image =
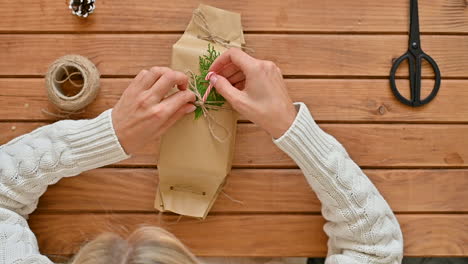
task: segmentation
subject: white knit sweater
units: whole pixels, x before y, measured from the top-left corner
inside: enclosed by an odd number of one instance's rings
[[[327,263],[353,264],[362,263],[401,263],[403,252],[403,244],[402,235],[397,220],[386,202],[372,183],[349,157],[343,147],[331,136],[321,130],[314,121],[305,105],[298,102],[298,114],[293,124],[282,137],[274,141],[276,145],[292,157],[302,170],[308,182],[322,203],[322,213],[328,222],[324,228],[329,238]],[[52,263],[48,258],[40,254],[35,236],[29,228],[25,218],[35,210],[39,197],[45,192],[48,185],[54,184],[63,177],[75,176],[84,171],[114,163],[128,158],[120,145],[113,128],[110,109],[94,119],[74,121],[68,120],[54,123],[17,138],[0,147],[0,263]]]

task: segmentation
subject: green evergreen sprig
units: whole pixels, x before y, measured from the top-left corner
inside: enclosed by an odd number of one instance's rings
[[[220,52],[216,51],[213,46],[209,43],[208,45],[207,54],[203,54],[203,55],[199,57],[199,65],[200,75],[195,75],[193,76],[195,83],[196,88],[202,97],[205,93],[209,85],[209,81],[205,79],[210,67],[215,60],[220,54]],[[204,104],[219,106],[221,106],[225,103],[225,98],[218,94],[215,87],[213,87],[210,93],[207,98],[207,103]],[[201,107],[197,105],[197,109],[195,111],[195,119],[197,119],[204,114]]]

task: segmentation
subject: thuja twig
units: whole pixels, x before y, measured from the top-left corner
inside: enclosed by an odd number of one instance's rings
[[[217,52],[210,43],[208,45],[207,54],[203,54],[203,55],[199,57],[199,65],[200,75],[193,75],[192,78],[194,78],[194,82],[199,94],[204,95],[209,85],[209,81],[205,79],[210,67],[215,60],[220,54],[220,52]],[[220,106],[224,104],[225,100],[216,90],[214,86],[207,98],[206,102],[204,102],[205,105]],[[199,104],[195,111],[195,119],[197,119],[204,114]]]

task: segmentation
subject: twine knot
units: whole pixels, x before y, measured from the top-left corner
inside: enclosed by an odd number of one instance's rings
[[[189,87],[194,93],[196,97],[196,101],[194,103],[195,106],[199,107],[202,111],[203,116],[205,117],[208,123],[208,126],[210,133],[217,141],[222,143],[231,137],[231,131],[218,122],[214,117],[208,110],[220,110],[233,111],[230,107],[219,105],[225,103],[224,101],[208,101],[202,97],[196,86],[196,79],[195,75],[192,71],[188,70],[187,73],[189,76]],[[224,132],[224,136],[220,136],[215,132],[215,127],[219,127]],[[206,93],[205,91],[205,95],[209,94],[208,89]]]
[[[205,33],[204,37],[203,35],[197,35],[197,38],[208,41],[212,43],[217,43],[222,46],[228,49],[233,47],[243,49],[241,50],[253,52],[255,51],[251,48],[247,47],[243,44],[239,45],[232,43],[231,42],[231,41],[217,35],[212,31],[208,23],[206,18],[202,12],[199,8],[198,8],[193,11],[193,16],[192,21]]]

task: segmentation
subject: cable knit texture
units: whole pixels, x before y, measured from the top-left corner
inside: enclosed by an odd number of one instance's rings
[[[389,206],[369,179],[351,159],[341,144],[334,138],[320,129],[313,119],[306,105],[302,103],[297,103],[298,114],[293,124],[283,136],[275,141],[276,145],[290,156],[298,164],[310,185],[322,203],[322,215],[327,221],[324,227],[325,233],[329,236],[327,264],[338,263],[342,264],[367,263],[392,264],[401,263],[403,254],[403,240],[401,231],[397,220]]]
[[[46,191],[48,185],[54,184],[63,177],[75,176],[84,171],[110,164],[128,158],[118,141],[112,125],[111,110],[107,110],[95,119],[74,121],[69,120],[57,122],[51,125],[42,127],[30,133],[17,138],[0,147],[0,263],[53,263],[47,258],[39,254],[36,238],[29,228],[25,219],[36,208],[39,197]]]
[[[284,135],[275,141],[278,146],[293,158],[303,171],[307,180],[322,202],[322,214],[327,220],[325,231],[329,238],[327,263],[353,264],[362,263],[401,263],[403,247],[402,236],[397,220],[388,205],[372,183],[349,157],[343,147],[331,136],[322,131],[315,123],[306,106],[300,103],[296,105],[299,111],[294,123]],[[35,209],[39,198],[45,191],[48,185],[56,183],[60,178],[77,175],[84,171],[116,162],[128,158],[118,141],[112,126],[111,109],[94,119],[74,121],[62,121],[38,129],[30,133],[15,139],[0,147],[0,264],[7,263],[52,263],[47,257],[40,255],[36,239],[24,218]]]

